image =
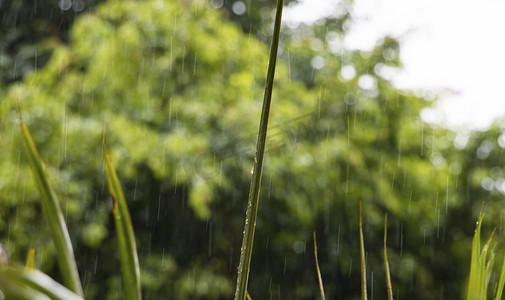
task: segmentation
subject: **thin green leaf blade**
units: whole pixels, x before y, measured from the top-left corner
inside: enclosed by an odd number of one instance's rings
[[[362,226],[362,204],[360,201],[359,210],[359,225],[360,245],[360,249],[361,271],[361,299],[363,300],[367,300],[367,296],[366,275],[366,268],[365,255],[364,240]]]
[[[274,29],[272,37],[266,83],[265,86],[264,97],[260,122],[253,168],[245,221],[244,231],[238,270],[237,283],[235,295],[235,300],[242,300],[246,299],[248,282],[254,239],[256,220],[257,215],[263,163],[263,159],[265,151],[266,140],[271,99],[272,95],[279,42],[283,6],[284,0],[277,0],[276,14],[274,24]]]
[[[387,253],[387,213],[385,214],[384,225],[384,262],[385,266],[386,278],[387,296],[388,300],[393,300],[393,295],[391,279],[389,265]]]
[[[25,268],[28,270],[34,270],[35,268],[35,249],[32,247],[30,247],[29,252],[28,252],[25,264]]]
[[[482,267],[481,286],[481,296],[487,299],[487,290],[490,277],[492,268],[494,262],[495,252],[494,250],[497,244],[493,241],[494,230],[488,240],[484,246],[481,255],[481,259],[480,257]],[[489,253],[489,259],[487,257]]]
[[[502,297],[502,295],[505,283],[505,256],[504,256],[501,272],[498,285],[496,294],[494,299],[496,300],[500,300]]]
[[[36,299],[69,300],[83,300],[83,297],[74,293],[45,274],[37,270],[27,270],[22,267],[9,267],[0,270],[0,286],[6,297],[6,299],[25,299],[23,300]]]
[[[106,172],[109,189],[113,202],[113,212],[118,242],[118,248],[121,268],[121,272],[124,295],[124,299],[131,300],[141,299],[140,274],[135,238],[130,215],[121,185],[109,155],[106,153]]]
[[[481,211],[477,224],[472,242],[471,259],[470,273],[468,281],[467,300],[478,300],[487,298],[487,292],[488,284],[495,255],[494,251],[497,244],[493,240],[494,231],[481,249],[481,244],[480,240],[481,234],[481,227],[484,215]],[[501,275],[499,280],[502,280]]]
[[[472,243],[471,256],[471,262],[469,279],[468,284],[467,296],[467,300],[478,299],[480,291],[481,273],[481,269],[479,265],[480,255],[480,234],[481,226],[483,215],[481,214],[477,223]]]
[[[5,280],[4,278],[0,278],[0,285],[1,291],[4,297],[6,297],[1,299],[18,300],[52,300],[48,296],[29,287],[25,285],[15,285],[10,282]]]
[[[316,268],[318,279],[319,286],[321,297],[322,300],[325,300],[325,296],[324,289],[323,285],[322,278],[318,261],[317,251],[317,247],[316,234],[314,230],[313,234],[314,244],[314,254],[315,258]]]
[[[56,195],[49,184],[45,168],[26,125],[22,121],[20,124],[23,142],[28,161],[32,171],[36,187],[40,195],[42,209],[47,223],[50,229],[51,235],[56,249],[58,262],[65,285],[71,290],[77,294],[83,296],[82,288],[71,242],[61,209],[58,201]]]

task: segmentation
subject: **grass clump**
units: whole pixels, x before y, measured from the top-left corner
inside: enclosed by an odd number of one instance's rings
[[[0,290],[7,299],[50,299],[73,300],[83,299],[84,295],[79,276],[72,246],[66,225],[56,196],[49,183],[44,164],[41,159],[28,129],[25,123],[21,121],[20,125],[23,142],[26,154],[33,173],[34,180],[40,196],[42,209],[47,223],[50,229],[52,239],[57,252],[57,259],[65,286],[61,285],[45,274],[35,269],[35,249],[31,248],[27,256],[25,267],[15,266],[0,266]],[[124,298],[134,300],[141,299],[140,281],[140,275],[134,235],[130,216],[121,186],[110,157],[106,153],[106,175],[113,202],[113,211],[117,234]]]
[[[360,251],[361,273],[361,299],[367,300],[367,292],[366,269],[366,259],[364,241],[363,231],[362,226],[362,202],[360,202],[359,207],[359,219],[358,217],[359,225]],[[384,219],[384,263],[386,276],[387,298],[389,300],[393,300],[392,286],[387,253],[387,212]],[[326,299],[325,298],[323,284],[318,259],[317,252],[317,248],[316,235],[314,231],[313,235],[314,243],[314,253],[319,286],[321,297],[322,300]]]
[[[488,286],[492,271],[492,267],[494,260],[496,243],[493,239],[494,231],[481,249],[481,228],[484,215],[485,214],[481,213],[477,223],[473,239],[471,253],[471,260],[470,273],[468,281],[467,293],[466,300],[483,300],[487,299],[488,293]],[[498,284],[496,287],[493,299],[497,300],[501,299],[505,282],[505,256]]]

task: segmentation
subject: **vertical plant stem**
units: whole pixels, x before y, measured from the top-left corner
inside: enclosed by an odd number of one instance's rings
[[[363,300],[367,300],[367,296],[366,275],[366,264],[365,257],[364,240],[362,226],[362,202],[360,202],[359,207],[359,227],[360,243],[360,247],[361,269],[361,299]]]
[[[386,244],[387,238],[387,213],[385,214],[384,229],[384,260],[386,276],[387,296],[387,300],[393,300],[393,296],[391,279],[387,254],[387,248]]]
[[[317,250],[316,234],[317,233],[313,232],[314,244],[314,253],[316,265],[316,267],[318,278],[319,286],[321,297],[322,300],[325,300],[324,288],[323,287],[322,277],[320,272],[320,268],[318,263]]]
[[[270,51],[270,55],[261,116],[255,156],[247,207],[243,239],[241,250],[236,289],[235,300],[243,300],[246,298],[248,281],[253,245],[258,205],[264,155],[269,115],[273,86],[279,41],[283,4],[284,0],[277,0],[277,6],[272,39]]]

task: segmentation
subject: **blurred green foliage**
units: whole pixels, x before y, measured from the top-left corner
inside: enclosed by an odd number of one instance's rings
[[[0,26],[0,89],[5,84],[19,81],[27,73],[45,64],[49,58],[54,44],[58,40],[68,41],[68,31],[76,17],[82,13],[92,11],[94,5],[104,0],[72,0],[47,1],[14,0],[10,1],[1,1],[0,6],[0,14],[2,18],[2,26]]]
[[[45,163],[67,220],[87,298],[114,299],[121,293],[110,199],[106,187],[102,151],[104,134],[126,195],[136,234],[145,299],[231,299],[239,255],[252,159],[268,57],[266,43],[247,33],[248,24],[269,25],[271,15],[259,11],[251,15],[261,21],[236,21],[229,11],[232,3],[225,1],[228,12],[204,1],[168,0],[140,1],[109,1],[78,17],[71,28],[68,43],[55,40],[45,45],[51,54],[43,68],[27,73],[22,82],[10,84],[0,101],[0,239],[15,262],[23,260],[30,246],[37,248],[36,267],[59,279],[53,252],[19,136],[16,111],[18,104]],[[399,42],[386,36],[369,52],[340,49],[351,16],[347,10],[311,27],[284,28],[274,91],[262,190],[249,286],[252,299],[313,299],[319,293],[313,255],[310,245],[313,230],[318,233],[318,256],[327,298],[360,299],[358,203],[363,200],[365,245],[369,275],[375,296],[387,295],[382,257],[383,213],[389,213],[388,254],[395,297],[425,299],[461,297],[469,268],[471,239],[482,201],[486,202],[487,227],[500,225],[505,187],[501,165],[505,140],[498,122],[489,132],[457,133],[423,122],[419,113],[434,100],[409,91],[397,90],[389,80],[388,71],[401,67]]]

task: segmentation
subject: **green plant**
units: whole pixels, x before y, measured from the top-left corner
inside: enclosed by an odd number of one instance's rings
[[[260,122],[253,168],[251,172],[251,181],[244,228],[243,242],[242,243],[235,296],[235,300],[242,300],[246,298],[247,292],[247,287],[254,240],[254,236],[258,206],[264,156],[270,108],[277,57],[280,34],[283,4],[284,0],[278,0],[271,45],[269,62],[265,87],[263,105]]]
[[[359,226],[360,248],[361,276],[361,299],[367,299],[366,266],[366,262],[364,242],[363,232],[362,225],[362,202],[360,202],[359,209]],[[393,300],[392,286],[387,253],[387,212],[384,218],[384,249],[384,264],[386,276],[387,300]]]
[[[366,300],[367,298],[367,293],[366,272],[366,261],[365,254],[364,241],[362,225],[362,202],[360,202],[359,207],[359,229],[360,247],[360,251],[361,273],[361,298],[362,300]]]
[[[105,153],[105,161],[107,178],[109,189],[113,202],[113,211],[118,243],[119,256],[121,264],[121,274],[122,278],[124,295],[125,299],[141,299],[140,276],[139,266],[137,254],[135,238],[130,215],[122,189],[117,175],[110,158],[109,154]]]
[[[313,231],[314,249],[314,254],[316,266],[316,268],[318,279],[319,286],[321,297],[322,300],[325,300],[325,296],[323,284],[320,269],[317,254],[317,248],[316,233],[314,232]]]
[[[481,244],[480,239],[482,222],[484,217],[482,212],[478,220],[472,244],[471,255],[471,261],[470,272],[468,282],[467,293],[466,300],[483,300],[487,299],[488,293],[488,285],[492,270],[492,266],[494,261],[496,244],[493,240],[494,231],[481,249]],[[504,259],[497,288],[495,290],[494,297],[493,299],[497,300],[501,299],[502,294],[505,282],[505,259]]]
[[[47,176],[45,172],[45,168],[25,123],[21,121],[20,126],[26,155],[33,173],[34,181],[40,196],[41,204],[45,219],[50,229],[52,238],[57,252],[57,258],[65,285],[72,291],[78,295],[83,296],[82,288],[75,260],[73,249],[61,209],[56,195],[50,185]]]
[[[387,214],[386,212],[384,219],[384,260],[386,276],[387,296],[387,300],[393,300],[393,296],[391,279],[389,265],[387,253],[387,242],[386,244],[387,238]]]
[[[50,185],[44,166],[28,129],[24,122],[20,121],[20,126],[23,142],[28,160],[33,172],[33,177],[41,198],[41,205],[47,222],[51,230],[51,236],[58,254],[57,258],[66,288],[43,273],[34,269],[34,250],[30,250],[27,256],[26,268],[16,266],[0,267],[0,289],[8,299],[83,299],[84,295],[78,273],[71,242],[59,203],[55,194]],[[131,220],[123,192],[109,155],[105,153],[106,161],[106,171],[109,188],[113,201],[113,213],[115,219],[124,295],[124,299],[141,299],[140,284],[140,277],[137,254]]]

